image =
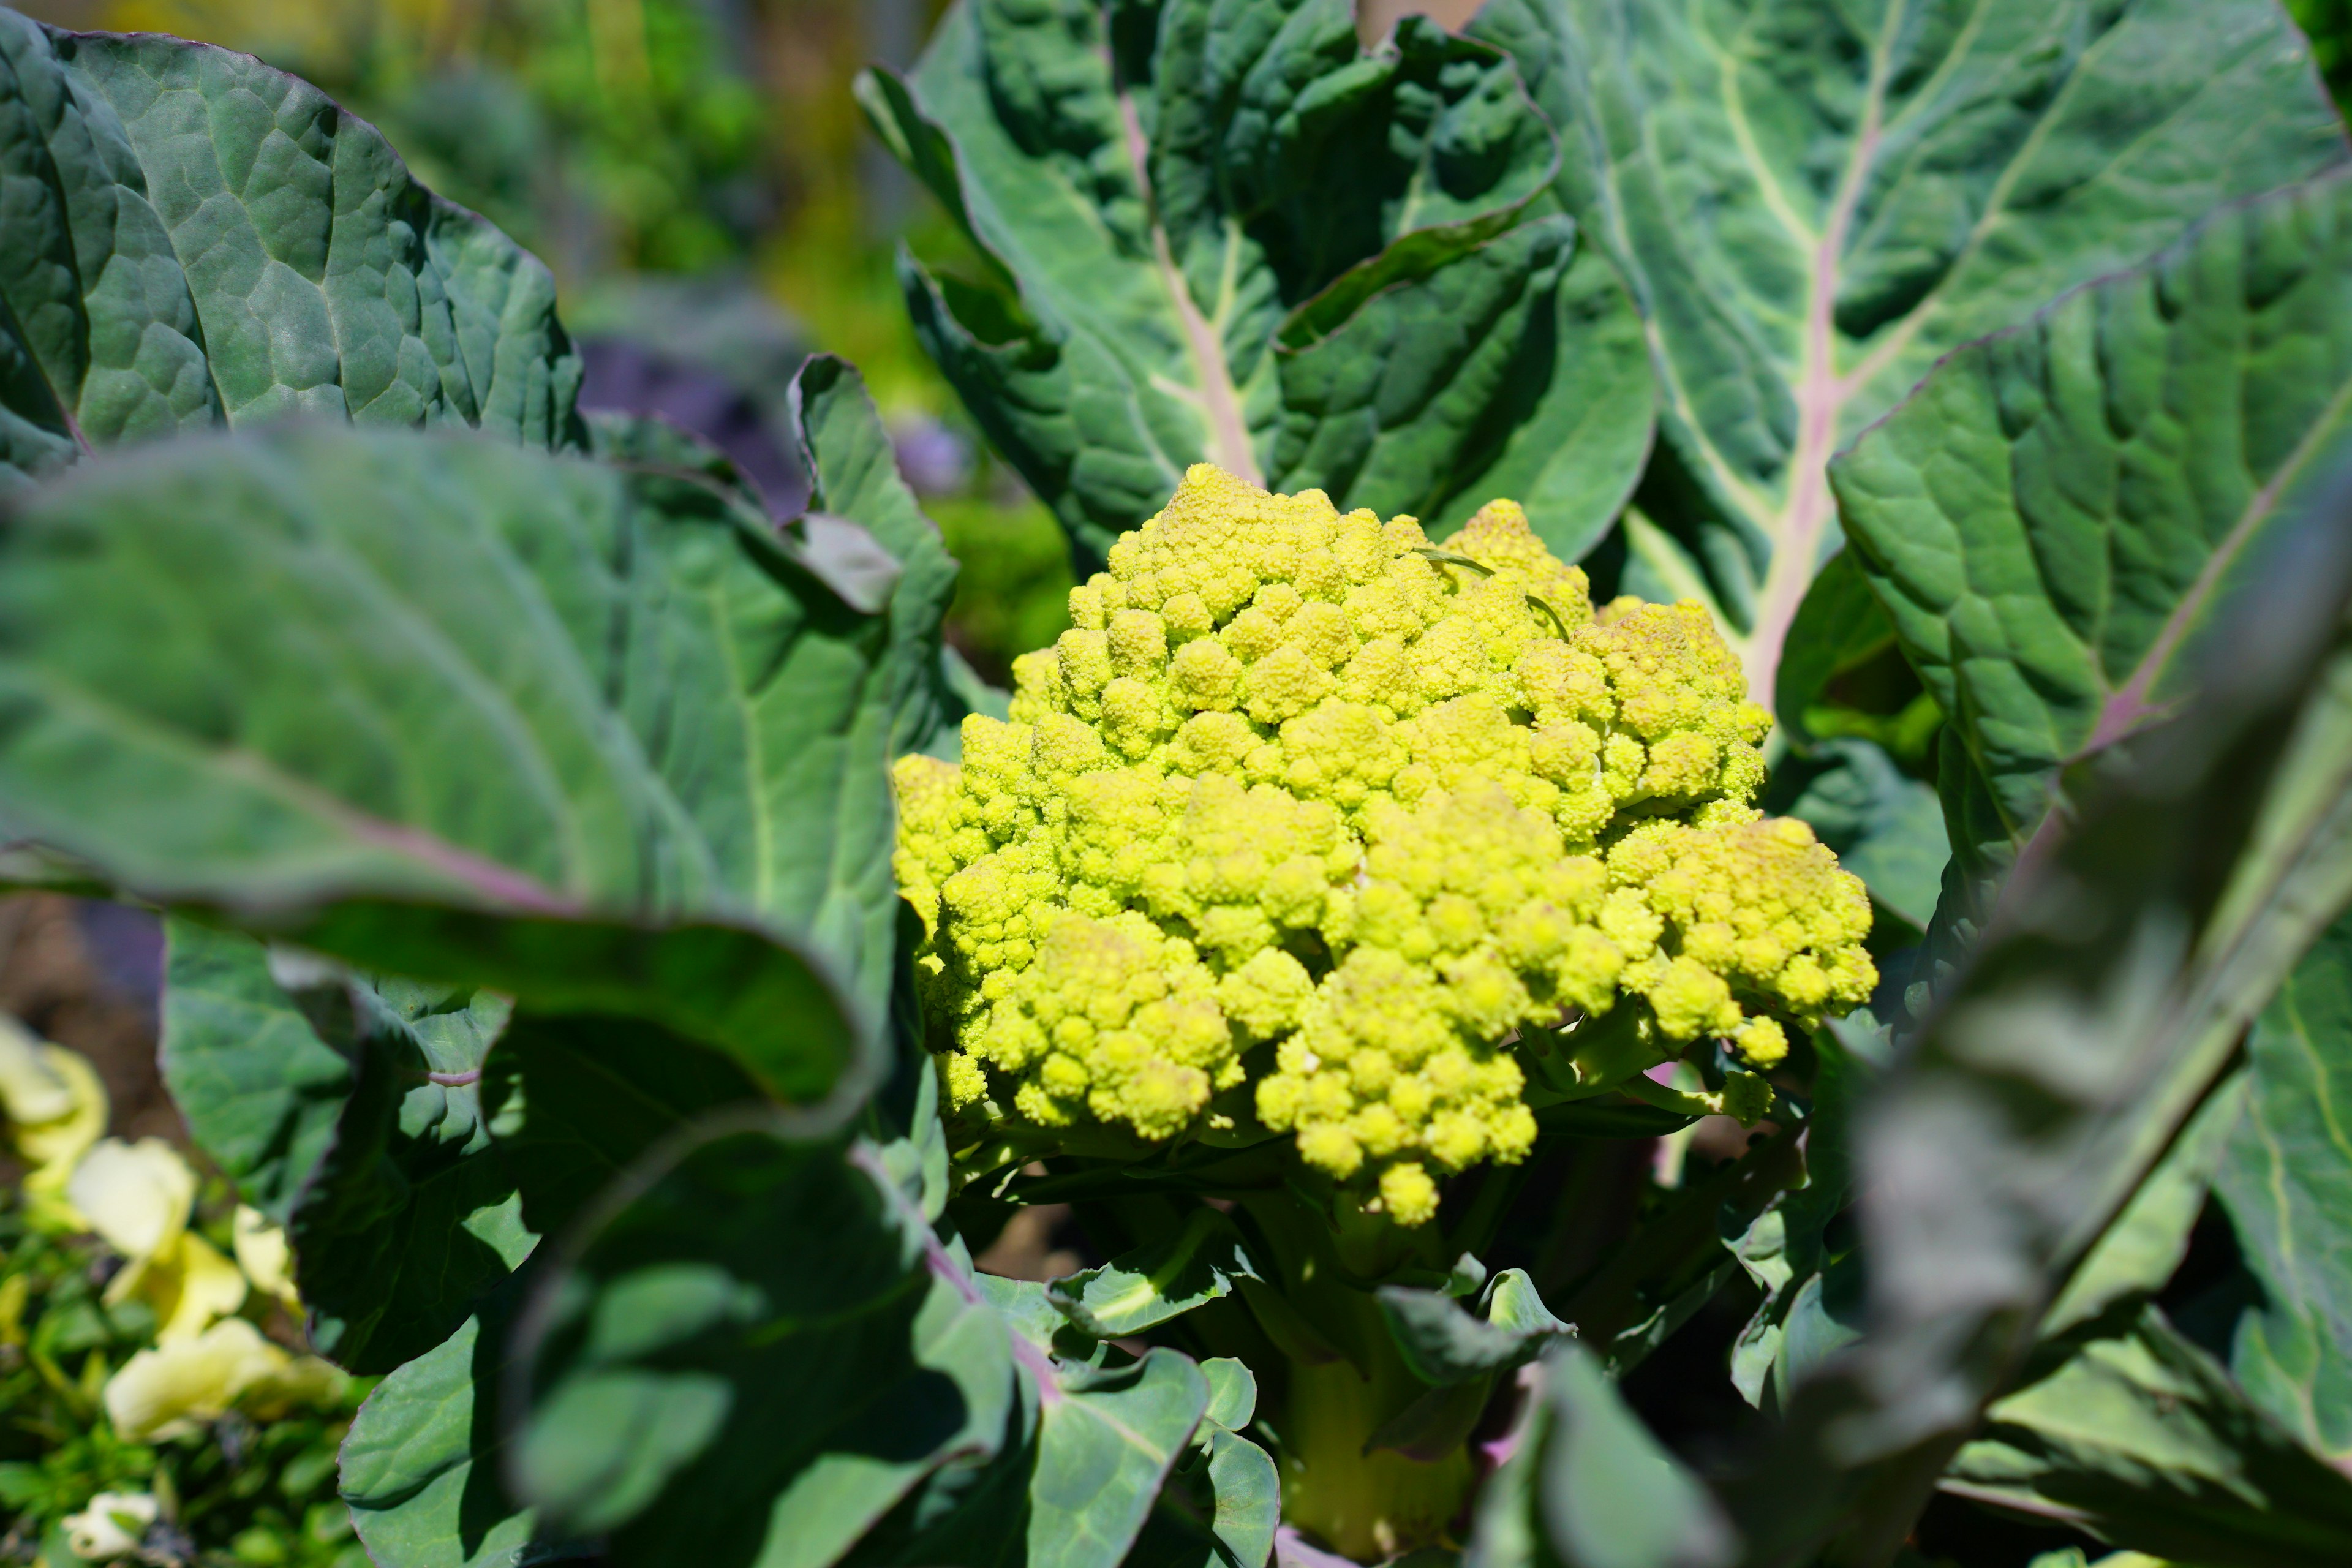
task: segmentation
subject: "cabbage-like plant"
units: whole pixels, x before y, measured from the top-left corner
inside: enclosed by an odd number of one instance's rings
[[[544,272],[488,228],[418,190],[378,137],[298,81],[198,45],[61,33],[0,13],[0,263],[11,485],[0,534],[0,812],[12,878],[147,901],[170,919],[164,1074],[200,1147],[290,1247],[312,1349],[376,1384],[342,1448],[340,1491],[378,1563],[1134,1564],[1858,1565],[1893,1562],[1937,1490],[2195,1563],[2337,1563],[2352,1551],[2343,1139],[2352,745],[2341,630],[2352,595],[2352,174],[2305,44],[2268,0],[1720,5],[1494,0],[1458,35],[1415,18],[1368,44],[1339,0],[961,0],[911,73],[863,83],[877,129],[967,231],[971,273],[901,264],[918,331],[982,428],[1063,520],[1087,568],[1068,634],[992,692],[940,641],[955,568],[915,504],[854,370],[820,356],[792,388],[812,510],[780,529],[723,458],[651,421],[583,418]],[[1723,1374],[1758,1415],[1678,1458],[1622,1381],[1702,1312],[1748,1311]],[[1063,1204],[1098,1262],[1049,1281],[1003,1278],[974,1256]],[[2220,1289],[2189,1246],[2204,1211],[2243,1263]]]

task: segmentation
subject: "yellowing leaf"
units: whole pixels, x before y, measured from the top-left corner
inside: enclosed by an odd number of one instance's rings
[[[293,1357],[241,1318],[227,1318],[194,1337],[138,1352],[106,1383],[102,1401],[118,1435],[133,1442],[155,1441],[194,1429],[244,1404],[264,1417],[299,1405],[327,1403],[341,1394],[343,1375],[317,1357]]]
[[[282,1301],[291,1311],[300,1311],[300,1301],[295,1287],[290,1247],[284,1230],[255,1208],[240,1205],[233,1220],[233,1245],[236,1262],[256,1289]]]
[[[133,1262],[110,1289],[110,1299],[118,1299],[136,1286],[126,1282],[142,1263],[171,1246],[184,1228],[196,1189],[195,1176],[181,1156],[161,1139],[150,1137],[132,1143],[111,1138],[98,1142],[78,1163],[67,1185],[68,1195],[100,1237]]]
[[[146,1493],[101,1493],[93,1498],[83,1511],[63,1521],[71,1550],[84,1561],[109,1561],[131,1554],[138,1549],[147,1528],[154,1522],[160,1508],[155,1498]]]
[[[215,1319],[227,1317],[242,1307],[247,1294],[247,1280],[237,1267],[198,1236],[184,1231],[164,1253],[148,1261],[137,1292],[154,1307],[159,1323],[158,1343],[169,1343],[196,1337]]]
[[[0,1014],[0,1114],[17,1125],[47,1123],[68,1117],[74,1109],[73,1094],[66,1082],[44,1059],[44,1045],[13,1019]]]

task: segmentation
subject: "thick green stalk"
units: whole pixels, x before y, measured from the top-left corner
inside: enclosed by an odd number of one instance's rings
[[[1282,1391],[1272,1411],[1280,1442],[1284,1515],[1287,1521],[1348,1557],[1370,1563],[1441,1540],[1468,1499],[1474,1471],[1465,1447],[1426,1463],[1389,1449],[1367,1452],[1372,1436],[1431,1391],[1404,1363],[1371,1292],[1362,1284],[1409,1265],[1437,1267],[1435,1228],[1408,1234],[1370,1216],[1343,1218],[1336,1227],[1297,1194],[1280,1191],[1243,1201],[1272,1256],[1260,1261],[1270,1278],[1243,1294],[1284,1359],[1278,1376],[1262,1380]]]

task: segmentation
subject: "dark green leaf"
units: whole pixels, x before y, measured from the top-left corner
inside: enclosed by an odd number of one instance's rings
[[[1991,0],[1966,8],[1892,1],[1771,0],[1738,6],[1648,4],[1645,0],[1495,0],[1472,31],[1513,51],[1540,105],[1566,137],[1561,198],[1630,278],[1661,366],[1664,426],[1699,493],[1688,517],[1669,520],[1716,583],[1716,598],[1753,631],[1749,661],[1759,700],[1771,696],[1781,637],[1836,530],[1823,463],[1957,345],[2016,322],[2064,289],[2141,260],[2220,204],[2298,180],[2346,157],[2343,132],[2299,36],[2272,0]]]
[[[1916,395],[1833,466],[1832,478],[1859,562],[1892,613],[1905,649],[1984,776],[2011,837],[2022,840],[2045,816],[2059,771],[2171,711],[2190,688],[2199,653],[2241,596],[2266,543],[2302,513],[2352,405],[2352,181],[2332,177],[2221,215],[2151,263],[2063,300],[2021,331],[1966,348],[1937,369]],[[2238,6],[2198,6],[2220,22]],[[2183,46],[2201,29],[2176,22]]]
[[[2352,1457],[2352,1147],[2340,1111],[2352,1087],[2352,922],[2339,921],[2315,946],[2254,1024],[2247,1043],[2249,1087],[2244,1117],[2231,1139],[2216,1185],[2233,1223],[2247,1265],[2262,1286],[2264,1303],[2239,1324],[2231,1368],[2254,1402],[2316,1453],[2339,1464]]]
[[[160,1058],[165,1082],[195,1142],[236,1185],[241,1197],[281,1225],[289,1217],[303,1184],[324,1154],[355,1081],[354,1063],[320,1038],[309,1020],[273,979],[263,950],[250,939],[173,919],[166,922],[167,952]]]
[[[13,831],[72,853],[144,897],[282,931],[368,968],[501,990],[543,1010],[640,1016],[735,1051],[774,1092],[805,1100],[829,1091],[861,1050],[851,1017],[881,1017],[895,924],[887,763],[898,721],[888,624],[854,614],[805,574],[761,519],[706,486],[664,473],[625,473],[478,440],[314,427],[148,448],[60,483],[17,512],[0,541],[0,807]],[[854,977],[856,1011],[845,1011],[778,931],[806,940]]]
[[[1175,0],[1103,12],[967,0],[950,10],[919,65],[903,80],[869,74],[859,93],[883,140],[940,197],[989,262],[982,279],[935,279],[909,258],[900,268],[919,337],[990,436],[1093,555],[1157,510],[1193,460],[1291,487],[1321,486],[1343,505],[1412,510],[1450,525],[1491,496],[1519,489],[1539,531],[1571,554],[1591,540],[1629,493],[1649,445],[1649,373],[1629,298],[1605,268],[1570,268],[1570,229],[1535,218],[1558,164],[1557,141],[1502,55],[1411,17],[1377,48],[1362,48],[1346,0]]]
[[[1718,1568],[1738,1561],[1738,1538],[1705,1487],[1651,1435],[1591,1356],[1578,1345],[1566,1342],[1544,1357],[1538,1388],[1511,1456],[1490,1483],[1478,1505],[1474,1542],[1463,1560],[1465,1568]]]
[[[1895,641],[1895,625],[1876,597],[1852,552],[1842,550],[1821,567],[1791,619],[1777,669],[1773,705],[1778,722],[1794,743],[1808,746],[1817,738],[1806,723],[1806,709],[1822,700],[1832,679],[1863,664]]]
[[[636,1178],[635,1196],[605,1212],[541,1294],[537,1325],[528,1329],[533,1395],[515,1461],[520,1488],[551,1517],[607,1537],[614,1562],[831,1563],[932,1469],[956,1453],[988,1453],[1004,1426],[1012,1388],[1007,1334],[996,1313],[924,1267],[927,1244],[875,1178],[831,1142],[796,1143],[746,1131],[719,1136]]]
[[[131,439],[304,414],[382,425],[470,425],[540,447],[585,444],[573,405],[583,369],[554,314],[554,282],[543,267],[482,219],[425,191],[377,132],[309,85],[242,54],[154,35],[69,34],[0,11],[0,197],[10,213],[0,257],[0,487],[58,469],[85,452]]]
[[[1098,1339],[1130,1336],[1230,1292],[1238,1278],[1261,1279],[1238,1230],[1222,1212],[1205,1205],[1194,1210],[1181,1230],[1101,1266],[1052,1283],[1049,1297],[1079,1330]]]
[[[1749,1403],[1771,1411],[1784,1408],[1792,1387],[1830,1352],[1859,1333],[1861,1273],[1848,1237],[1832,1238],[1832,1226],[1851,1202],[1852,1142],[1856,1103],[1885,1065],[1885,1030],[1865,1009],[1832,1024],[1814,1036],[1817,1062],[1813,1101],[1804,1137],[1802,1183],[1778,1195],[1742,1227],[1726,1229],[1725,1243],[1764,1296],[1733,1346],[1731,1381]]]
[[[2352,1558],[2352,1480],[2313,1456],[2251,1405],[2224,1371],[2148,1307],[2137,1322],[2113,1336],[2092,1339],[1992,1406],[1981,1433],[1961,1449],[1942,1486],[1959,1495],[2075,1525],[2102,1540],[2170,1560],[2266,1568],[2319,1568]]]
[[[420,1265],[465,1244],[463,1232],[423,1231],[397,1208],[381,1226],[338,1238],[325,1257],[313,1246],[298,1256],[305,1293],[386,1301],[376,1342],[409,1342],[467,1312],[449,1340],[395,1370],[370,1396],[344,1454],[343,1488],[369,1547],[387,1568],[426,1568],[478,1559],[534,1536],[533,1514],[509,1493],[498,1455],[519,1414],[496,1408],[506,1394],[514,1305],[535,1275],[525,1266],[472,1301],[457,1293],[469,1280],[446,1279]],[[565,1225],[638,1159],[698,1117],[757,1097],[751,1080],[727,1058],[645,1027],[611,1020],[537,1018],[526,1013],[512,1019],[486,1065],[478,1094],[491,1132],[491,1145],[468,1156],[510,1210],[516,1199],[529,1230],[545,1233]],[[362,1192],[404,1182],[421,1159],[417,1140],[386,1139],[393,1159],[354,1175]],[[330,1170],[304,1191],[314,1205],[345,1201]]]
[[[2225,631],[2191,703],[2177,720],[2106,752],[2069,792],[2082,805],[2011,878],[1976,954],[1877,1093],[1857,1142],[1871,1332],[1795,1392],[1786,1431],[1731,1492],[1761,1562],[1832,1546],[1832,1562],[1880,1561],[1906,1532],[1927,1490],[1991,1398],[2025,1363],[2044,1316],[2212,1089],[2245,1025],[2352,889],[2352,658],[2338,640],[2352,571],[2342,488],[2302,504]]]
[[[503,1003],[391,982],[370,984],[322,966],[300,989],[302,1000],[322,1016],[342,1011],[349,1023],[334,1032],[358,1061],[356,1081],[322,1156],[303,1182],[287,1225],[313,1342],[355,1372],[383,1373],[440,1343],[481,1300],[522,1264],[539,1240],[524,1222],[521,1200],[483,1113],[480,1081],[485,1056],[507,1013]]]
[[[1424,1382],[1439,1388],[1518,1366],[1539,1356],[1553,1340],[1573,1331],[1547,1310],[1525,1269],[1500,1272],[1481,1293],[1475,1315],[1445,1293],[1384,1285],[1376,1292],[1381,1313],[1408,1366]]]
[[[363,1546],[381,1568],[499,1568],[590,1555],[588,1548],[567,1549],[538,1530],[534,1512],[511,1501],[495,1460],[500,1445],[495,1401],[507,1374],[509,1314],[502,1301],[469,1317],[446,1342],[397,1369],[370,1394],[341,1450],[341,1491]]]
[[[1620,1375],[1641,1361],[1707,1302],[1732,1276],[1734,1262],[1721,1240],[1727,1227],[1736,1233],[1802,1173],[1797,1127],[1755,1142],[1745,1156],[1686,1184],[1644,1217],[1644,1222],[1567,1297],[1562,1310],[1588,1350]]]

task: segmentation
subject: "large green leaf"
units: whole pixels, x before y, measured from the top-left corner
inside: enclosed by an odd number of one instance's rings
[[[1681,515],[1660,514],[1735,618],[1751,629],[1749,665],[1759,700],[1769,700],[1780,638],[1836,529],[1822,467],[1834,451],[1898,399],[1941,354],[2015,322],[2066,289],[2143,259],[2217,205],[2301,179],[2347,155],[2342,130],[2299,36],[2273,0],[1491,0],[1472,31],[1513,51],[1542,107],[1569,142],[1559,181],[1567,205],[1622,266],[1641,305],[1661,377],[1664,427],[1696,495]]]
[[[378,133],[309,85],[242,54],[154,35],[72,34],[0,10],[0,204],[10,216],[0,239],[0,489],[124,440],[303,414],[381,425],[471,425],[537,447],[579,447],[584,436],[573,408],[582,367],[554,314],[554,286],[547,269],[485,221],[425,191]]]
[[[2231,1140],[2216,1184],[2265,1300],[2238,1325],[2231,1368],[2254,1401],[2313,1450],[2341,1466],[2352,1454],[2352,1140],[2343,1118],[2352,1089],[2352,922],[2338,921],[2312,950],[2256,1022],[2247,1043],[2250,1085],[2244,1117]]]
[[[2103,1540],[2169,1560],[2263,1568],[2321,1568],[2352,1558],[2352,1480],[2315,1458],[2252,1405],[2222,1369],[2149,1308],[2117,1331],[2072,1347],[1991,1407],[1983,1430],[1962,1448],[1943,1485],[1959,1495],[2075,1525]]]
[[[529,1262],[469,1300],[406,1258],[415,1247],[418,1264],[452,1246],[449,1232],[416,1235],[397,1214],[385,1226],[398,1232],[371,1258],[346,1243],[327,1258],[298,1250],[305,1293],[329,1289],[344,1298],[371,1286],[397,1304],[381,1316],[410,1339],[455,1326],[447,1340],[406,1362],[369,1395],[344,1451],[341,1485],[364,1542],[385,1568],[427,1568],[505,1561],[496,1554],[526,1541],[552,1551],[531,1510],[514,1500],[500,1471],[505,1432],[519,1417],[499,1407],[509,1393],[513,1318],[536,1273]],[[491,1142],[472,1153],[510,1216],[517,1203],[528,1233],[561,1231],[642,1157],[700,1117],[757,1100],[757,1088],[729,1058],[626,1021],[539,1018],[524,1013],[509,1021],[478,1080]],[[386,1139],[392,1167],[356,1174],[362,1192],[404,1180],[433,1151],[414,1139]],[[335,1171],[325,1169],[305,1192],[313,1202],[336,1202]]]
[[[1878,1562],[1903,1537],[1929,1488],[1988,1404],[2025,1364],[2043,1320],[2222,1074],[2240,1032],[2352,890],[2352,657],[2338,638],[2352,579],[2352,537],[2342,529],[2346,491],[2338,485],[2290,509],[2295,518],[2212,647],[2191,705],[2175,721],[2109,750],[2073,789],[2080,808],[2011,879],[1976,954],[1881,1088],[1856,1142],[1869,1289],[1866,1337],[1796,1389],[1788,1425],[1770,1454],[1731,1489],[1759,1563],[1828,1547],[1831,1563]]]
[[[543,1292],[531,1357],[532,1399],[516,1464],[522,1489],[550,1515],[584,1532],[605,1534],[617,1563],[830,1564],[932,1469],[954,1454],[991,1452],[1005,1423],[1012,1391],[1008,1336],[997,1314],[925,1267],[927,1237],[835,1141],[799,1143],[748,1132],[719,1136],[631,1184],[640,1190],[600,1217]]]
[[[446,1342],[396,1369],[369,1394],[340,1452],[340,1489],[363,1546],[382,1568],[503,1568],[519,1562],[545,1562],[591,1554],[585,1548],[567,1552],[538,1529],[534,1512],[512,1502],[499,1471],[498,1394],[508,1374],[510,1308],[503,1300],[467,1318]]]
[[[541,1235],[562,1226],[646,1148],[707,1109],[758,1100],[760,1087],[728,1058],[631,1019],[518,1015],[495,995],[354,974],[334,964],[174,920],[170,925],[164,1070],[199,1142],[215,1152],[241,1194],[288,1226],[316,1343],[355,1370],[383,1372],[437,1343],[520,1265]]]
[[[548,1012],[630,1014],[731,1048],[785,1097],[823,1095],[857,1054],[857,1039],[816,974],[782,942],[805,941],[852,979],[854,1014],[879,1024],[896,934],[886,762],[914,722],[936,655],[845,604],[796,559],[799,542],[692,477],[537,455],[478,439],[311,427],[145,448],[64,480],[19,509],[0,542],[0,814],[13,832],[75,856],[143,897],[285,932],[373,970],[495,987]],[[902,575],[910,616],[932,609],[938,589]]]
[[[2152,263],[2069,297],[2019,331],[1968,347],[1937,369],[1906,405],[1832,466],[1832,474],[1859,563],[1893,614],[1905,649],[1983,775],[2011,838],[2024,838],[2044,816],[2059,768],[2152,722],[2189,690],[2201,647],[2242,593],[2267,542],[2301,513],[2352,408],[2352,178],[2334,176],[2221,215]]]
[[[330,1143],[307,1176],[287,1224],[315,1345],[356,1372],[383,1373],[437,1344],[528,1257],[539,1239],[525,1224],[520,1193],[495,1142],[481,1096],[482,1064],[508,1011],[499,998],[398,981],[371,983],[320,965],[321,973],[297,994],[303,1008],[325,1018],[340,1013],[347,1022],[327,1024],[330,1040],[350,1052],[358,1066],[354,1084]]]
[[[1517,491],[1548,540],[1575,554],[1615,515],[1647,455],[1652,416],[1649,374],[1630,300],[1606,263],[1577,264],[1574,230],[1550,203],[1559,144],[1504,56],[1413,17],[1366,49],[1347,0],[1152,0],[1115,7],[965,0],[950,10],[921,61],[905,79],[869,74],[860,94],[885,142],[932,189],[984,255],[985,277],[935,279],[909,258],[900,268],[919,335],[998,446],[1093,554],[1160,509],[1190,463],[1203,459],[1286,489],[1319,486],[1343,505],[1412,510],[1449,525],[1494,495]]]
[[[252,939],[177,920],[166,921],[167,950],[159,1059],[164,1080],[195,1142],[236,1185],[240,1197],[282,1225],[289,1218],[305,1182],[322,1158],[355,1084],[355,1065],[348,1055],[327,1043],[272,976],[267,956]]]

